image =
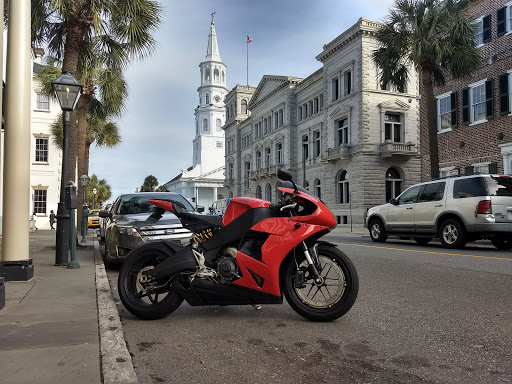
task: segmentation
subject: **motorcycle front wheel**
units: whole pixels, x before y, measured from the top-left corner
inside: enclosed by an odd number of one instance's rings
[[[151,320],[163,318],[171,313],[179,307],[183,300],[181,296],[175,292],[172,285],[172,281],[153,283],[151,286],[141,280],[141,272],[153,268],[171,255],[168,253],[172,251],[164,245],[157,243],[141,247],[129,256],[121,268],[118,279],[118,289],[121,301],[128,311],[139,318],[145,320]]]
[[[282,290],[290,306],[300,315],[310,320],[323,322],[335,320],[348,312],[353,305],[357,297],[359,284],[357,273],[354,266],[348,257],[336,247],[320,243],[318,247],[318,257],[321,267],[319,271],[322,278],[322,283],[317,284],[307,270],[307,261],[303,254],[289,258],[283,273]],[[306,270],[303,283],[299,283],[300,279],[296,275]]]

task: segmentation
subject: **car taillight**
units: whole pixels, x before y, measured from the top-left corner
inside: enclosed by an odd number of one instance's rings
[[[483,200],[478,203],[477,213],[480,214],[492,214],[491,209],[491,201],[489,200]]]

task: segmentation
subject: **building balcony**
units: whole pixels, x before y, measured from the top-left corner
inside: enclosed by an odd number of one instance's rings
[[[251,171],[250,176],[251,180],[255,180],[266,177],[276,175],[277,173],[277,165],[273,165],[253,171]]]
[[[331,161],[333,162],[339,160],[343,160],[350,159],[351,157],[351,147],[347,146],[340,146],[338,147],[332,148],[328,148],[327,151],[327,161]]]
[[[417,155],[418,151],[417,150],[416,145],[410,142],[399,142],[385,141],[382,145],[382,157],[401,156],[412,156]]]

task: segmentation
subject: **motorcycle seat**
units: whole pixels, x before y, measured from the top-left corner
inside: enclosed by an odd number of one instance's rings
[[[224,227],[221,217],[217,215],[203,215],[198,213],[186,212],[181,212],[177,215],[182,221],[186,221],[186,224],[189,225],[199,224],[200,223],[204,225],[204,227],[213,227],[220,228]]]

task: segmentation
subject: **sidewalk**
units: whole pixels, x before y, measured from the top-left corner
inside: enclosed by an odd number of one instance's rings
[[[68,269],[64,266],[54,266],[55,254],[56,232],[39,230],[30,234],[30,256],[33,260],[34,278],[26,282],[6,282],[6,305],[0,312],[0,382],[8,384],[69,383],[75,384],[126,383],[134,383],[133,367],[124,342],[124,335],[108,284],[101,258],[95,263],[95,231],[89,231],[86,246],[77,246],[77,258],[80,264],[80,269]],[[112,375],[111,370],[117,370],[117,380],[103,378]],[[128,375],[123,375],[123,365],[127,368]]]

